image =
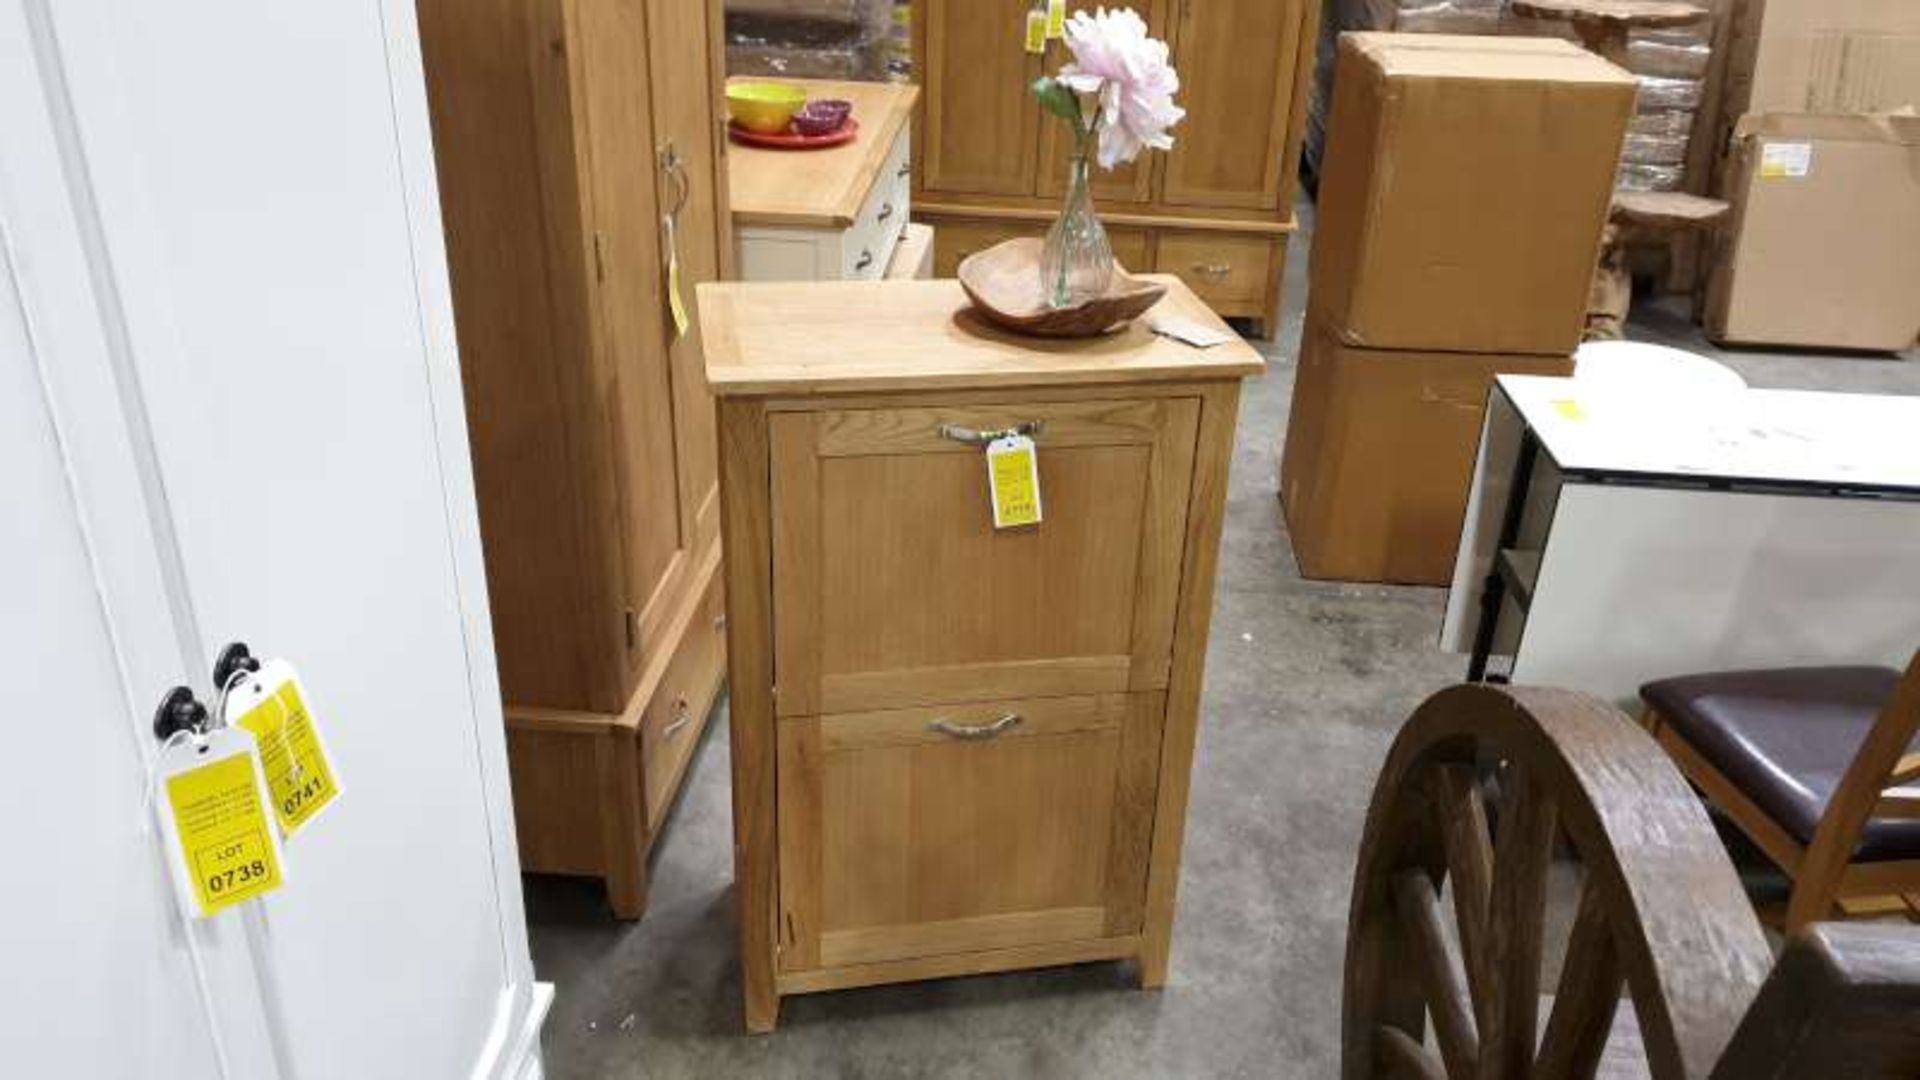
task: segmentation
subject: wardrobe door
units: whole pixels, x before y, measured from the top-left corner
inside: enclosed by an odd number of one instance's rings
[[[1185,122],[1174,129],[1176,144],[1165,160],[1161,199],[1171,205],[1256,209],[1277,209],[1284,188],[1282,170],[1307,18],[1306,0],[1179,0],[1174,24],[1173,60],[1182,81],[1179,103],[1202,122]]]
[[[718,539],[718,512],[714,406],[706,387],[695,299],[696,284],[720,279],[723,254],[730,248],[723,144],[716,137],[725,112],[719,104],[724,80],[720,49],[721,0],[646,0],[653,109],[653,150],[659,178],[661,207],[660,241],[663,258],[678,260],[678,291],[687,320],[684,334],[676,330],[670,307],[663,307],[672,385],[672,402],[678,457],[680,547],[690,552],[701,552]]]
[[[1150,202],[1152,163],[1157,155],[1144,152],[1138,160],[1109,171],[1094,167],[1090,189],[1097,204],[1107,205]],[[1049,114],[1042,117],[1040,162],[1037,192],[1043,196],[1063,198],[1066,188],[1069,162],[1074,140],[1065,121]],[[1135,0],[1133,7],[1148,25],[1150,35],[1164,40],[1166,35],[1165,16],[1166,0]],[[1051,42],[1045,61],[1046,73],[1053,74],[1073,58],[1063,42]],[[1068,14],[1109,6],[1097,0],[1068,0]],[[1184,125],[1178,125],[1172,130],[1177,142],[1183,133]]]
[[[915,139],[924,191],[981,194],[1032,195],[1035,189],[1039,109],[1030,87],[1040,72],[1039,58],[1023,50],[1028,0],[920,0],[914,11],[916,54],[924,72],[920,130]]]
[[[605,393],[602,411],[584,420],[613,426],[615,494],[597,526],[622,536],[624,628],[608,628],[624,652],[625,687],[631,691],[674,606],[678,582],[688,571],[681,543],[680,502],[674,438],[673,384],[667,338],[657,174],[652,127],[653,100],[645,57],[637,45],[647,40],[646,0],[575,0],[569,38],[577,63],[573,97],[585,158],[586,219],[592,239],[596,376]]]

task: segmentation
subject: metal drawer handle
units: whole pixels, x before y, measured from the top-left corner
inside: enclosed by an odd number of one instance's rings
[[[1230,273],[1232,268],[1230,264],[1212,263],[1214,264],[1195,264],[1192,268],[1195,273],[1203,277],[1216,280],[1226,278]]]
[[[912,167],[910,161],[902,163],[897,171],[896,176],[900,178],[904,178],[910,176]]]
[[[855,264],[854,269],[857,272],[863,270],[872,265],[874,261],[874,257],[872,253],[869,249],[863,249],[862,254]]]
[[[668,738],[692,722],[693,718],[688,700],[683,697],[675,699],[675,719],[668,724],[662,731],[661,739]]]
[[[886,202],[883,206],[876,218],[876,222],[882,223],[890,219],[895,212],[895,208],[892,203]]]
[[[990,739],[1023,722],[1023,718],[1019,714],[1008,713],[992,723],[978,726],[958,725],[942,719],[937,719],[929,724],[929,730],[963,740],[977,740]]]
[[[1044,420],[1031,420],[1018,423],[1009,428],[981,430],[955,424],[942,424],[939,429],[940,437],[972,445],[984,446],[1000,438],[1018,435],[1037,437],[1045,428]]]

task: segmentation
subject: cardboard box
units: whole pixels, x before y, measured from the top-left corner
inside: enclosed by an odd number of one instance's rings
[[[1879,112],[1920,104],[1920,3],[1915,0],[1747,0],[1731,8],[1723,108],[1729,132],[1742,115],[1760,112]]]
[[[1709,289],[1706,324],[1709,337],[1720,342],[1894,351],[1906,348],[1920,335],[1920,118],[1773,114],[1749,117],[1741,125],[1732,156],[1731,189],[1734,211]]]
[[[1635,106],[1636,83],[1629,74],[1569,42],[1553,39],[1352,33],[1342,36],[1312,253],[1309,306],[1323,313],[1347,343],[1364,347],[1565,355],[1577,346],[1624,135]]]
[[[1296,556],[1304,577],[1444,586],[1450,582],[1488,393],[1497,373],[1568,375],[1574,369],[1571,357],[1371,350],[1343,344],[1323,319],[1310,316],[1302,342],[1281,469],[1281,494]]]

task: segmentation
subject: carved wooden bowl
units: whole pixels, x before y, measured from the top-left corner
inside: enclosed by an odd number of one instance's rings
[[[959,281],[975,308],[989,320],[1017,333],[1048,337],[1091,337],[1111,332],[1143,314],[1164,296],[1166,287],[1134,277],[1116,263],[1106,294],[1073,308],[1050,308],[1040,281],[1041,241],[1035,238],[1017,238],[965,258],[957,270]]]

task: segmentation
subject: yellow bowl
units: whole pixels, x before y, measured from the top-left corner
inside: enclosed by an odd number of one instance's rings
[[[730,82],[726,88],[729,113],[732,119],[748,130],[764,134],[776,134],[786,130],[793,115],[808,100],[805,91],[792,85],[772,82]]]

